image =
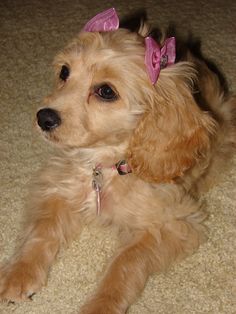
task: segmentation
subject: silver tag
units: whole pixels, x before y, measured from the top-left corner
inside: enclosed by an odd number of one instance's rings
[[[96,168],[93,169],[93,174],[92,187],[96,193],[96,201],[97,215],[100,215],[101,209],[101,198],[102,180],[102,173],[100,169]]]

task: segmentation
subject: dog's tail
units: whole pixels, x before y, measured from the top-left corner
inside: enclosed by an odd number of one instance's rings
[[[202,108],[212,112],[219,124],[223,126],[225,123],[232,130],[234,130],[234,142],[236,142],[236,96],[229,91],[225,81],[223,79],[219,74],[219,73],[214,71],[207,63],[201,60],[194,60],[198,71],[198,77],[196,98],[198,98],[198,103],[204,107]]]
[[[195,64],[198,74],[194,96],[197,103],[203,110],[209,112],[217,122],[217,130],[215,135],[212,139],[212,156],[214,156],[211,161],[205,174],[202,181],[201,178],[197,184],[198,190],[208,189],[221,179],[221,175],[232,166],[231,158],[235,155],[236,151],[236,96],[229,92],[226,83],[218,73],[208,65],[208,63],[191,55],[190,54],[189,60]]]

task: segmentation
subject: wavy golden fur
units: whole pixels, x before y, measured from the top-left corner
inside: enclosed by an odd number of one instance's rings
[[[196,250],[204,238],[204,229],[202,225],[205,215],[197,199],[199,193],[216,182],[217,172],[223,168],[234,151],[236,138],[236,98],[223,90],[217,76],[202,60],[198,60],[189,51],[181,62],[162,70],[154,87],[149,80],[144,63],[144,39],[149,29],[144,23],[138,34],[122,29],[106,33],[82,33],[55,58],[56,83],[53,92],[44,100],[43,108],[49,108],[58,117],[58,126],[48,130],[38,128],[46,140],[55,144],[59,152],[37,176],[29,197],[29,212],[26,222],[26,230],[18,250],[7,265],[0,272],[0,299],[10,301],[25,300],[46,284],[49,270],[61,246],[70,242],[81,231],[83,224],[95,222],[99,224],[115,226],[121,234],[121,248],[112,261],[97,290],[79,312],[83,314],[118,314],[125,312],[142,290],[148,277],[152,272],[165,270],[173,261],[180,259]],[[99,165],[102,169],[101,214],[96,214],[96,192],[92,189],[93,168]],[[97,93],[97,87],[107,83],[115,92],[117,97],[111,101],[104,101]],[[123,159],[127,160],[133,172],[120,177],[112,165]],[[63,64],[69,69],[68,79],[59,79]]]

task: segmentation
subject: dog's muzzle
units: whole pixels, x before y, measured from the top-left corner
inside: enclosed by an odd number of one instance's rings
[[[61,119],[58,112],[55,110],[49,108],[45,108],[40,110],[37,112],[37,118],[38,124],[43,131],[50,131],[54,129],[60,125],[61,123]]]

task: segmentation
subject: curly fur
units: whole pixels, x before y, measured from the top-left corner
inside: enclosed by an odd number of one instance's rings
[[[204,62],[195,58],[190,52],[186,54],[185,60],[163,70],[155,86],[148,79],[144,62],[144,38],[150,29],[144,24],[137,34],[124,29],[106,33],[81,33],[55,59],[56,84],[52,93],[44,100],[43,107],[54,109],[59,113],[62,121],[61,125],[50,132],[40,131],[46,140],[55,144],[60,151],[37,176],[29,197],[29,214],[26,220],[26,230],[18,250],[7,265],[0,270],[0,299],[16,301],[26,299],[39,290],[46,282],[49,270],[61,246],[68,243],[78,234],[85,223],[97,223],[114,226],[122,232],[122,247],[113,259],[96,292],[81,310],[81,314],[108,314],[124,313],[144,287],[147,278],[153,271],[163,271],[174,261],[182,258],[196,250],[204,238],[204,229],[202,225],[205,215],[196,197],[200,191],[209,187],[216,182],[216,173],[223,167],[234,151],[236,135],[236,97],[224,92],[216,74],[210,70]],[[92,187],[92,171],[96,165],[101,165],[103,178],[101,197],[102,208],[100,217],[96,215],[96,194]],[[111,84],[119,95],[118,99],[112,102],[104,102],[93,93],[94,86],[105,82]],[[132,169],[132,173],[124,176],[119,176],[112,166],[121,159],[127,159]],[[70,75],[67,81],[63,82],[58,79],[61,67],[64,63],[70,67]]]

